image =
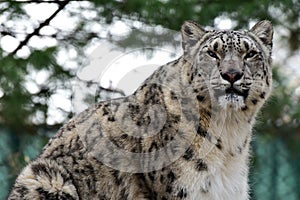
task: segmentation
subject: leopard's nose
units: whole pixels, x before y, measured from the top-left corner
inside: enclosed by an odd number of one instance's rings
[[[237,81],[241,79],[243,75],[243,73],[239,71],[231,69],[224,73],[221,73],[221,77],[225,80],[226,80],[232,84]]]

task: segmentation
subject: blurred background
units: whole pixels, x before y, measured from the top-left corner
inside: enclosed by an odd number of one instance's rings
[[[153,62],[148,65],[143,65],[143,70],[135,70],[138,78],[140,73],[148,69],[149,74],[157,66],[172,60],[181,53],[179,28],[185,20],[194,20],[206,27],[214,27],[222,29],[247,29],[260,20],[265,19],[271,20],[275,28],[273,61],[274,84],[273,95],[259,115],[252,144],[253,154],[250,174],[251,200],[300,200],[300,48],[300,2],[296,0],[253,0],[249,1],[231,0],[115,0],[88,1],[26,0],[23,1],[0,1],[0,186],[0,199],[6,199],[9,191],[17,175],[26,164],[37,156],[50,137],[57,131],[60,126],[78,112],[95,102],[128,94],[121,86],[127,83],[114,84],[113,71],[105,84],[99,81],[99,73],[96,77],[93,73],[84,73],[84,66],[89,66],[95,60],[100,59],[103,65],[110,65],[110,58],[119,58],[118,62],[124,69],[137,62]],[[131,52],[127,59],[122,60],[118,55],[129,54],[125,52]]]

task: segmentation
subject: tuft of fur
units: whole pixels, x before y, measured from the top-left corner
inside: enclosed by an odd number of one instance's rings
[[[79,198],[75,187],[73,183],[71,175],[62,166],[57,164],[55,161],[46,159],[37,159],[24,168],[20,175],[17,179],[12,192],[9,199],[43,199],[47,200],[52,199],[56,199],[60,200],[67,199],[78,200]]]

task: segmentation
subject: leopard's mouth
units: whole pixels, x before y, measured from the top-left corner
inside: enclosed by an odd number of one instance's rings
[[[225,90],[225,94],[231,96],[235,96],[235,95],[244,97],[245,100],[248,96],[249,92],[249,90],[240,90],[236,88],[233,86],[232,86],[226,89]]]
[[[249,90],[240,90],[232,86],[230,87],[229,87],[224,90],[216,90],[215,92],[216,98],[221,106],[225,108],[225,107],[229,107],[240,108],[245,106],[245,100],[248,96],[249,94]]]
[[[240,90],[233,86],[231,86],[225,89],[226,90],[217,89],[215,90],[215,94],[218,99],[220,96],[224,96],[234,98],[232,97],[240,96],[244,98],[245,100],[248,97],[249,93],[249,89],[245,90]]]

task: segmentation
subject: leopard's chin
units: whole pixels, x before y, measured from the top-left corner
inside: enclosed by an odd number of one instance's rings
[[[216,96],[219,106],[224,109],[230,109],[237,110],[242,109],[245,107],[245,103],[246,99],[248,96],[248,90],[241,91],[233,87],[229,87],[224,91],[222,92],[218,91],[216,92]]]
[[[243,108],[244,106],[245,108],[245,100],[243,96],[233,93],[229,93],[218,97],[218,102],[220,107],[227,110],[228,109],[238,110]]]

